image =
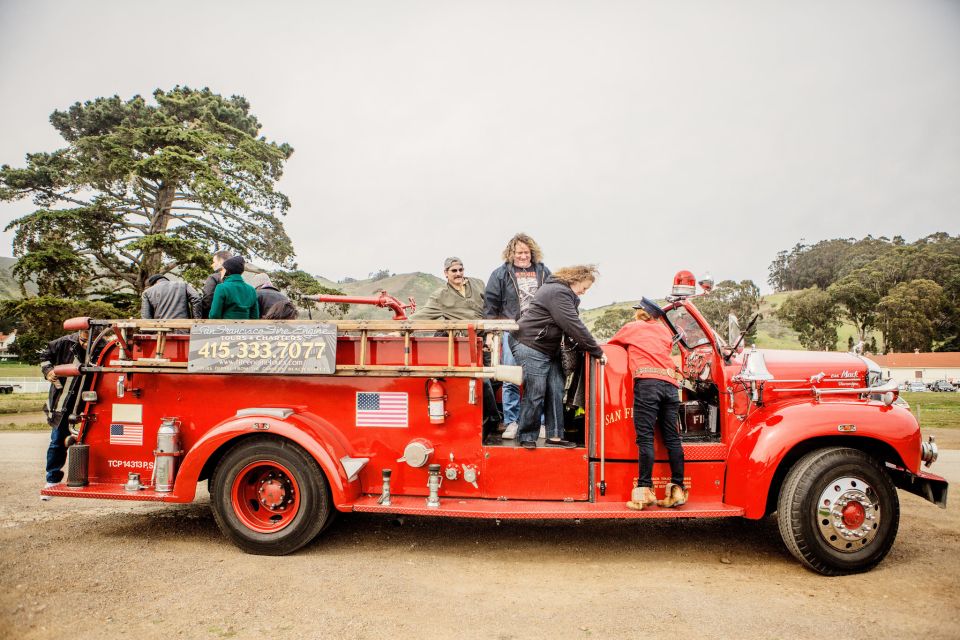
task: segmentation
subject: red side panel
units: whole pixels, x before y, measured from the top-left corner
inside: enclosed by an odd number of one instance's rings
[[[508,497],[512,499],[561,500],[586,500],[588,496],[588,473],[586,449],[555,449],[542,447],[532,450],[510,447],[486,447],[479,484],[484,498]]]

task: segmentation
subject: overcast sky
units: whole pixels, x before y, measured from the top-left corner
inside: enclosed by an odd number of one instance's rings
[[[598,262],[602,276],[582,301],[585,308],[667,291],[675,270],[710,271],[716,280],[752,278],[766,291],[767,268],[779,250],[827,238],[902,235],[911,241],[935,231],[960,232],[960,2],[942,0],[623,2],[400,2],[58,2],[0,0],[0,163],[23,166],[25,153],[54,150],[64,144],[47,121],[51,111],[104,95],[130,96],[182,84],[247,97],[268,138],[295,147],[279,187],[293,201],[286,223],[302,269],[334,280],[386,268],[394,272],[425,271],[440,275],[444,255],[460,255],[470,275],[487,278],[511,234],[525,230],[541,244],[549,267]],[[33,208],[24,202],[0,205],[0,227]],[[0,255],[12,255],[10,233],[0,235]]]

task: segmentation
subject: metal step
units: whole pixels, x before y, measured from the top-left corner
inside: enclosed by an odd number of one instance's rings
[[[91,483],[82,487],[69,487],[65,484],[59,484],[54,487],[40,490],[42,495],[58,497],[85,498],[119,500],[167,502],[176,502],[170,492],[157,492],[151,489],[144,489],[137,491],[127,491],[122,484]]]
[[[391,496],[391,506],[385,506],[378,503],[379,495],[369,495],[360,497],[352,507],[355,512],[437,516],[469,518],[522,519],[625,519],[648,518],[712,518],[741,516],[745,513],[743,508],[712,501],[692,501],[680,507],[674,508],[649,507],[641,511],[630,509],[622,502],[575,502],[441,498],[439,507],[427,507],[425,496]]]

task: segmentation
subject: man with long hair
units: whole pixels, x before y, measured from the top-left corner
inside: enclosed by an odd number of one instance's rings
[[[528,309],[537,291],[552,273],[542,262],[543,254],[538,244],[526,233],[517,233],[508,242],[502,254],[503,264],[493,271],[486,285],[485,294],[484,317],[488,319],[504,319],[519,320],[523,312]],[[502,391],[503,417],[506,428],[502,435],[504,439],[516,438],[520,413],[520,391],[517,385],[504,382]],[[505,332],[501,361],[506,365],[517,365],[511,347],[511,338]]]

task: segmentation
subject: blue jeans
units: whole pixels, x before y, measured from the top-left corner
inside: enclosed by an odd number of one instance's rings
[[[65,440],[70,434],[67,416],[63,416],[57,425],[52,426],[51,437],[47,452],[46,475],[46,482],[57,483],[61,482],[64,476],[62,469],[66,461],[67,451],[65,444]]]
[[[541,413],[545,416],[547,438],[564,438],[563,398],[565,378],[559,353],[552,357],[518,342],[514,346],[517,360],[523,369],[523,381],[524,391],[520,409],[519,429],[517,437],[519,441],[534,441],[538,438]]]
[[[638,486],[652,488],[652,470],[654,462],[654,424],[659,425],[662,438],[667,449],[671,472],[671,482],[683,488],[684,466],[684,458],[681,439],[677,422],[679,407],[678,387],[664,380],[637,378],[634,383],[634,422],[639,453],[639,471]]]
[[[504,424],[509,424],[515,422],[519,422],[520,414],[520,389],[516,384],[504,382],[502,386],[502,398],[503,420]],[[511,338],[509,332],[504,332],[502,344],[501,363],[505,365],[509,365],[513,366],[518,364],[511,349]]]

